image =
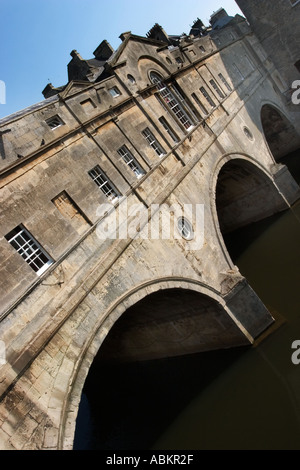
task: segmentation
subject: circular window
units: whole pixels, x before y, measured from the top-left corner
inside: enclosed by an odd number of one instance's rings
[[[177,227],[179,232],[181,236],[187,240],[191,240],[193,238],[194,234],[193,230],[192,225],[189,221],[189,220],[184,217],[180,217],[177,222]]]
[[[244,133],[248,139],[253,141],[254,139],[253,135],[250,130],[246,127],[243,128]]]
[[[127,77],[131,84],[132,82],[132,84],[136,83],[136,81],[134,77],[130,74],[128,74]]]

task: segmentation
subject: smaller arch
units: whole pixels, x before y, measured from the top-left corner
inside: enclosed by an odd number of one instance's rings
[[[276,162],[278,162],[289,153],[300,148],[300,136],[295,127],[283,111],[273,104],[269,103],[264,103],[261,109],[261,123],[265,138],[268,146]]]
[[[143,55],[139,57],[137,64],[139,72],[141,78],[146,84],[149,83],[149,71],[154,70],[158,73],[167,77],[171,74],[170,73],[166,64],[159,60],[151,56],[147,55]]]
[[[287,204],[270,176],[255,164],[244,158],[236,158],[228,161],[220,168],[216,189],[215,199],[221,232],[224,234],[263,219],[280,211],[287,208]]]
[[[269,215],[287,209],[289,205],[284,198],[276,185],[272,176],[265,168],[250,155],[239,153],[223,154],[217,162],[212,172],[210,182],[210,186],[213,190],[214,197],[211,197],[211,207],[212,217],[219,242],[226,260],[230,269],[234,268],[234,264],[228,251],[224,239],[225,234],[247,224],[253,219],[260,220],[268,216],[269,209]],[[270,207],[265,206],[263,199],[258,199],[259,205],[253,204],[240,204],[241,208],[245,210],[244,218],[236,218],[232,217],[232,220],[222,221],[222,215],[218,209],[217,204],[217,197],[220,197],[220,191],[217,195],[217,188],[220,174],[223,168],[227,165],[227,169],[231,161],[235,165],[239,163],[246,168],[248,172],[252,169],[257,178],[261,181],[262,187],[269,195],[268,199]],[[251,189],[248,183],[248,193],[255,195],[255,186]],[[245,197],[247,193],[247,188],[242,188]],[[253,209],[253,213],[251,213],[251,206]],[[226,213],[231,213],[228,209]]]

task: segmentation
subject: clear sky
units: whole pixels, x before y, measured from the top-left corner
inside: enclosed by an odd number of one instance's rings
[[[75,48],[84,59],[94,58],[93,51],[105,38],[116,50],[121,43],[119,37],[121,33],[129,31],[137,35],[145,36],[155,23],[159,23],[170,35],[189,33],[192,24],[198,17],[208,26],[211,14],[223,6],[229,15],[242,14],[234,0],[88,0],[0,0],[0,17],[1,21],[0,38],[0,118],[6,116],[43,100],[42,90],[50,81],[55,87],[67,84],[67,64],[71,60],[70,53]],[[3,98],[3,81],[5,85],[5,97]]]

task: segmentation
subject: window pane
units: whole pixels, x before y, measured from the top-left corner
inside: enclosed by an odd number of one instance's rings
[[[223,98],[224,100],[225,96],[214,80],[210,80],[210,83],[211,85],[222,100]]]
[[[102,171],[98,165],[95,168],[90,171],[89,170],[89,175],[105,195],[110,199],[114,199],[119,197],[120,195],[106,176],[104,172]]]
[[[153,84],[155,84],[158,90],[163,101],[175,116],[186,129],[192,128],[193,124],[187,113],[186,113],[184,109],[181,105],[179,101],[172,91],[168,88],[159,75],[155,73],[151,73],[150,77]]]
[[[144,170],[141,167],[131,153],[128,148],[124,145],[118,150],[118,154],[122,157],[121,158],[126,164],[135,174],[138,178],[139,178],[145,174]]]
[[[44,251],[38,243],[23,226],[18,226],[5,237],[6,239],[38,275],[42,274],[45,270],[49,266],[54,262]]]
[[[210,105],[210,106],[214,108],[216,106],[214,102],[211,97],[205,89],[204,87],[201,87],[200,90],[203,95],[206,99],[207,101]]]
[[[149,144],[155,151],[157,154],[157,155],[161,156],[165,154],[165,152],[163,148],[160,145],[148,127],[142,131],[142,134],[145,138]]]
[[[159,120],[165,129],[173,140],[175,143],[179,142],[179,139],[175,133],[171,128],[163,116],[159,118]]]
[[[219,75],[218,75],[221,80],[225,86],[228,90],[228,91],[232,91],[232,89],[230,85],[222,74],[221,72]]]

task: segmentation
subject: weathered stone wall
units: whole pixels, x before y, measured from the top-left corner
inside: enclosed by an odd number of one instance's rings
[[[193,342],[184,344],[178,352],[251,344],[274,320],[233,264],[223,241],[222,228],[232,229],[289,207],[299,196],[299,188],[285,167],[276,163],[265,142],[260,116],[262,105],[269,102],[286,111],[283,98],[274,87],[268,70],[251,47],[250,31],[246,23],[238,19],[232,25],[207,37],[187,41],[180,47],[169,47],[156,41],[125,34],[120,48],[107,62],[112,76],[98,82],[70,82],[59,95],[22,112],[0,121],[5,151],[1,161],[1,201],[0,274],[2,279],[0,337],[6,347],[6,363],[0,368],[0,447],[4,449],[45,449],[72,448],[76,416],[82,388],[91,362],[113,325],[127,309],[157,290],[184,289],[209,299],[201,304],[194,317],[198,330]],[[169,207],[182,207],[188,203],[193,210],[189,217],[191,223],[197,227],[196,206],[204,206],[204,228],[198,239],[184,240],[175,230],[165,239],[152,239],[147,230],[158,213],[151,213],[151,204],[157,204],[165,215],[169,214]],[[4,237],[19,224],[24,225],[54,261],[42,276],[37,276]],[[193,123],[188,129],[172,112],[149,78],[152,71],[159,73]],[[132,228],[139,226],[137,236],[112,239],[99,237],[99,222],[112,228],[117,207],[120,211],[127,205],[126,219]],[[100,166],[121,196],[110,205],[111,213],[102,215],[98,209],[109,201],[87,173],[96,165]],[[124,145],[129,149],[144,173],[139,179],[121,159],[117,149]],[[141,133],[147,126],[165,152],[160,156]],[[189,332],[192,327],[187,309],[182,315],[181,330]],[[51,130],[45,120],[58,114],[63,124]],[[140,221],[135,213],[137,203],[149,217]],[[201,90],[203,86],[214,102],[210,107]],[[221,174],[227,163],[232,170],[226,180]],[[165,119],[176,138],[162,125],[161,118]],[[173,328],[175,320],[171,315],[165,327]],[[173,345],[162,354],[175,354]],[[247,212],[244,207],[245,198],[251,202]],[[145,334],[151,335],[151,325],[147,324]],[[223,96],[217,92],[211,80],[215,81]],[[114,98],[109,91],[117,88]],[[59,206],[60,196],[66,205]],[[258,204],[263,196],[265,206]],[[171,221],[176,226],[176,214]]]
[[[294,65],[300,58],[299,54],[300,42],[299,20],[300,18],[300,4],[295,0],[236,0],[236,2],[248,20],[253,31],[259,40],[266,53],[277,69],[278,85],[282,87],[284,92],[290,89],[293,81],[300,79],[299,72]]]

